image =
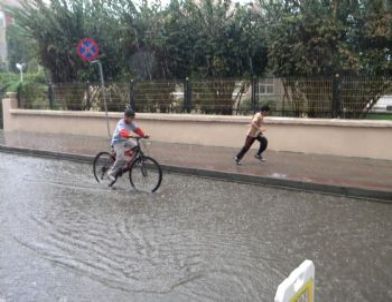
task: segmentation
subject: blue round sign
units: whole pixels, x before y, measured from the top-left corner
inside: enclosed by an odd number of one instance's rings
[[[88,62],[95,60],[98,57],[99,53],[99,47],[95,40],[91,38],[83,38],[78,44],[77,48],[77,52],[79,56],[83,61]]]

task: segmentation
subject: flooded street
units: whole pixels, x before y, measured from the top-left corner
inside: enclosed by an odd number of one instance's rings
[[[204,301],[272,301],[277,287],[282,280],[305,259],[312,259],[316,267],[316,301],[392,301],[392,205],[304,192],[291,191],[180,175],[164,174],[162,186],[156,194],[134,192],[124,176],[114,190],[95,183],[91,165],[70,162],[0,154],[0,301]]]

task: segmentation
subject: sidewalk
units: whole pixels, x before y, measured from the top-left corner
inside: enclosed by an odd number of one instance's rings
[[[301,189],[308,189],[313,187],[317,190],[323,187],[331,187],[340,188],[340,190],[329,190],[333,193],[350,194],[350,189],[370,191],[370,195],[363,195],[377,198],[377,193],[383,192],[383,199],[392,199],[392,161],[331,156],[296,153],[267,151],[265,155],[267,162],[260,162],[253,158],[254,151],[250,151],[244,159],[242,167],[234,164],[233,158],[238,150],[233,148],[163,143],[151,141],[146,147],[148,153],[163,165],[185,170],[189,173],[202,174],[198,170],[207,171],[212,175],[217,174],[234,180],[261,179],[260,183],[267,183],[285,186],[290,183],[297,184],[292,186]],[[109,139],[83,136],[56,136],[48,134],[33,134],[17,132],[7,133],[0,132],[0,145],[8,147],[15,147],[25,149],[41,150],[92,156],[101,151],[109,150]]]

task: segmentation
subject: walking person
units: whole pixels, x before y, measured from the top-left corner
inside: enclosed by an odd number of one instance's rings
[[[254,116],[251,123],[250,128],[248,131],[244,146],[243,147],[240,152],[236,155],[234,159],[237,165],[241,165],[240,161],[241,161],[244,156],[251,147],[256,140],[260,141],[260,146],[255,158],[261,161],[266,161],[263,157],[263,152],[267,149],[268,142],[266,138],[263,134],[266,130],[265,128],[262,128],[263,122],[264,117],[267,116],[270,111],[269,106],[265,105],[260,108],[260,109]]]

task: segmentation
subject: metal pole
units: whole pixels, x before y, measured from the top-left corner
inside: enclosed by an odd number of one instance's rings
[[[187,103],[188,109],[187,113],[191,113],[192,111],[192,105],[193,107],[192,100],[192,83],[193,82],[189,81],[189,77],[187,83],[188,84],[187,91],[188,96]]]
[[[339,117],[340,113],[340,106],[341,108],[340,99],[340,78],[339,74],[337,74],[333,77],[332,82],[332,117],[335,118]]]
[[[130,82],[130,100],[129,104],[131,108],[135,111],[136,111],[136,106],[134,96],[134,82],[133,78]]]
[[[106,97],[105,85],[103,71],[102,65],[100,61],[98,60],[91,62],[98,64],[100,76],[101,84],[102,91],[104,104],[106,120],[107,128],[107,132],[109,139],[111,136],[110,128],[109,124],[109,120],[107,104]]]
[[[49,82],[48,89],[48,93],[49,105],[49,109],[53,109],[53,87],[51,82]]]
[[[87,97],[85,108],[84,110],[90,110],[91,106],[91,102],[90,87],[90,83],[88,80],[85,84],[85,86]]]
[[[189,95],[189,91],[188,93],[189,87],[189,79],[190,78],[186,77],[184,85],[184,91],[183,108],[183,112],[188,112],[189,100],[188,101]]]
[[[341,106],[342,108],[341,99],[341,78],[339,74],[336,74],[337,81],[336,94],[336,115],[339,119],[341,116]]]
[[[253,75],[252,77],[251,84],[251,104],[253,112],[254,115],[256,112],[256,83],[256,79]]]

